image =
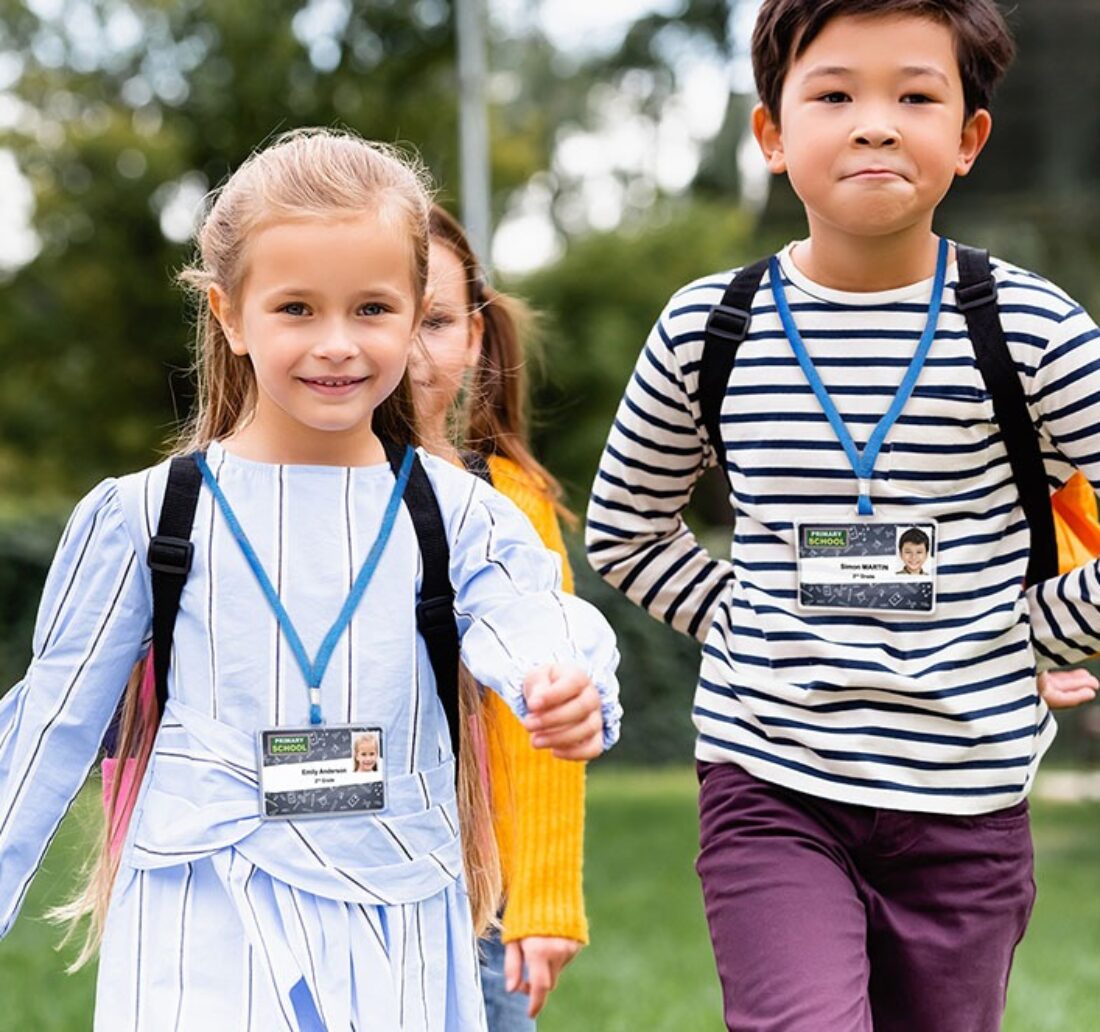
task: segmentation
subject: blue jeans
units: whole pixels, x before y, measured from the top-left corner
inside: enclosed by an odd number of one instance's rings
[[[488,1032],[534,1032],[537,1023],[526,1015],[530,997],[524,993],[507,991],[505,987],[504,965],[505,961],[505,948],[500,939],[499,931],[494,931],[480,941],[482,991],[486,1008]]]

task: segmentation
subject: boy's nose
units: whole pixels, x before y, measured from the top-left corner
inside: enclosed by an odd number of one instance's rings
[[[885,126],[865,125],[855,129],[852,134],[852,142],[858,146],[872,147],[877,148],[896,146],[899,142],[900,136],[895,129]]]

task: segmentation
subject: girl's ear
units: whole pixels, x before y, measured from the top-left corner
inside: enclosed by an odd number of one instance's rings
[[[770,172],[780,174],[786,171],[785,155],[783,147],[781,131],[777,122],[762,104],[758,103],[753,109],[751,119],[753,132],[762,152]]]
[[[213,283],[208,289],[207,300],[212,313],[219,323],[233,353],[240,356],[246,355],[247,351],[241,335],[236,313],[228,296],[221,287]]]
[[[483,312],[479,309],[472,312],[469,317],[469,327],[465,360],[465,368],[470,369],[476,368],[480,361],[483,347],[485,327],[485,320]]]

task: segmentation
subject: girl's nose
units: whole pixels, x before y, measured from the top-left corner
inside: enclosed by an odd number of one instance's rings
[[[421,338],[417,336],[408,352],[408,365],[410,372],[415,374],[416,371],[428,368],[431,364],[431,359],[426,346]]]
[[[358,353],[359,349],[352,334],[344,326],[333,326],[324,328],[313,350],[316,354],[331,361],[342,361],[353,357]]]

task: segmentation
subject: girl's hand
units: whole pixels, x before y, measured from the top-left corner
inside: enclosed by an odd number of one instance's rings
[[[1043,672],[1038,678],[1038,685],[1041,696],[1051,709],[1061,709],[1074,707],[1094,700],[1100,683],[1088,670],[1082,669]]]
[[[600,695],[588,674],[578,667],[552,664],[535,669],[527,677],[523,686],[529,714],[522,723],[531,734],[532,745],[536,748],[549,748],[557,758],[576,760],[594,759],[603,752],[603,725]]]
[[[533,1019],[539,1014],[550,991],[556,986],[561,970],[570,962],[580,949],[583,944],[571,939],[557,937],[538,937],[532,936],[505,944],[505,987],[510,992],[523,992],[530,996],[528,1015]]]

